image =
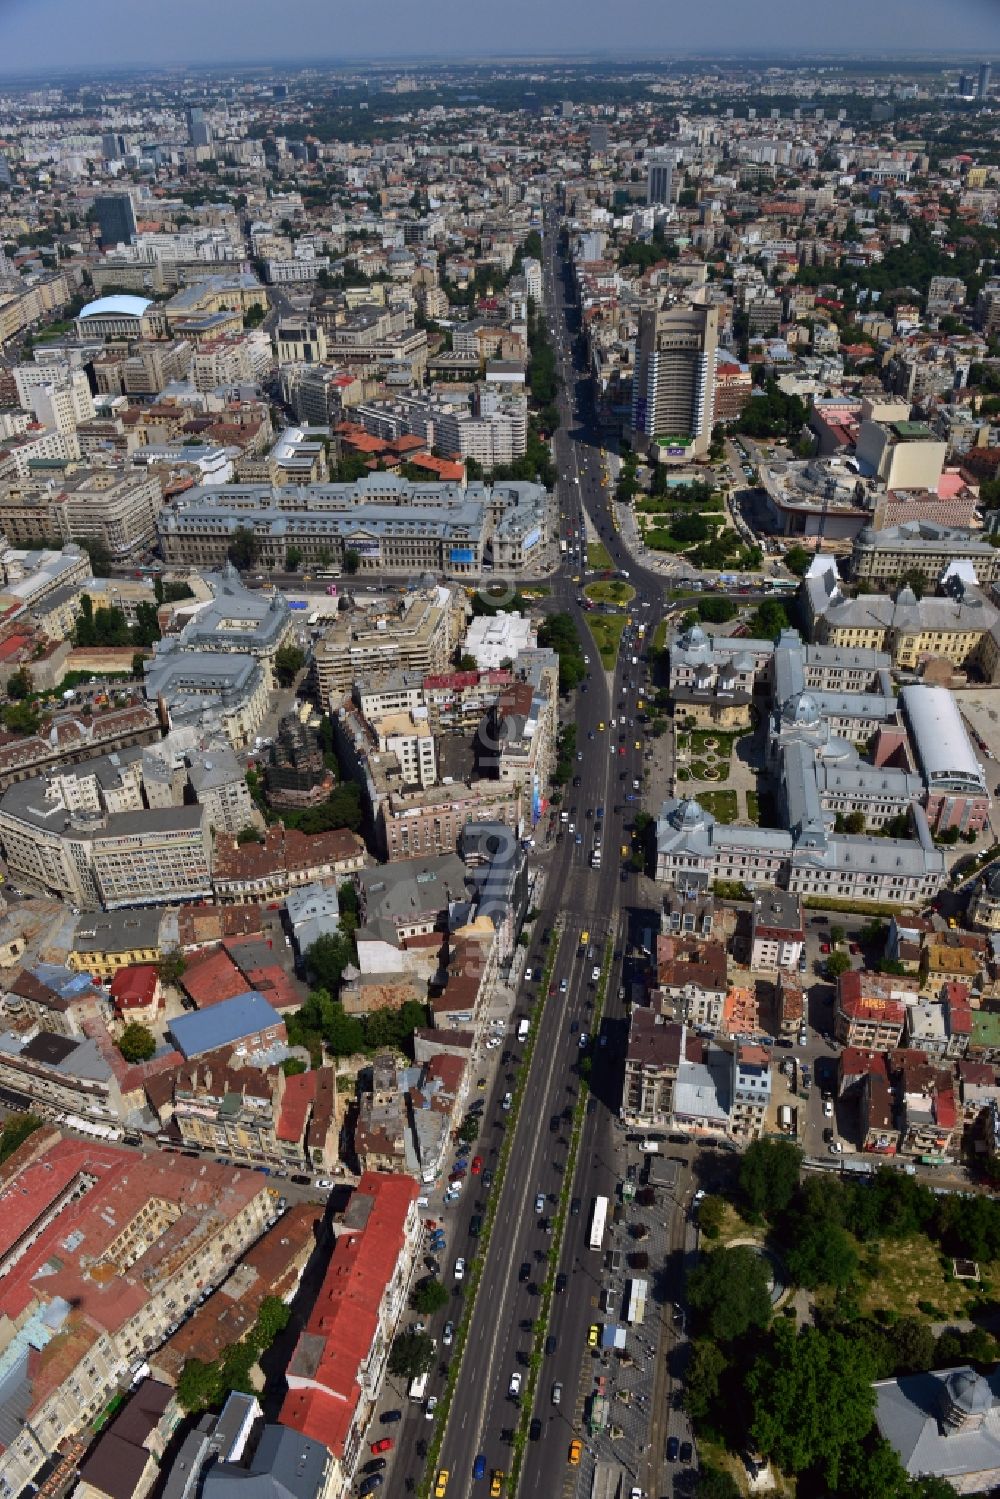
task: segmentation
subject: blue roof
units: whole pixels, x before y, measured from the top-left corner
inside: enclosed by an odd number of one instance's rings
[[[258,991],[248,991],[203,1010],[184,1015],[170,1022],[169,1031],[181,1053],[188,1058],[229,1045],[278,1024],[281,1017]]]
[[[83,307],[78,315],[81,318],[119,314],[130,315],[140,319],[151,303],[150,299],[139,296],[126,294],[115,294],[94,300]]]

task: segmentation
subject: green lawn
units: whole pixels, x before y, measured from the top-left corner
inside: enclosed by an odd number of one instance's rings
[[[627,606],[634,598],[637,590],[629,584],[619,579],[601,580],[587,585],[584,590],[585,595],[596,603],[602,603],[623,606]]]
[[[589,542],[587,548],[588,567],[597,570],[612,569],[614,565],[611,556],[604,544],[599,542]]]
[[[603,664],[606,669],[614,669],[626,620],[623,615],[604,616],[590,614],[587,619],[588,626],[594,639]]]
[[[729,789],[705,791],[701,790],[697,793],[697,799],[704,809],[717,819],[719,823],[732,823],[736,818],[738,811],[737,791]]]
[[[659,621],[654,632],[652,642],[652,649],[656,651],[662,651],[665,647],[668,624],[668,620],[664,618]]]
[[[760,810],[759,799],[757,793],[753,791],[747,791],[747,810],[749,819],[758,826],[760,822]]]

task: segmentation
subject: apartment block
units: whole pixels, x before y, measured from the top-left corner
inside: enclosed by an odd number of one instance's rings
[[[259,1174],[223,1167],[210,1160],[194,1163],[178,1155],[140,1155],[105,1145],[59,1138],[53,1130],[34,1134],[6,1166],[0,1250],[0,1309],[12,1334],[7,1346],[12,1368],[0,1404],[13,1435],[0,1455],[0,1486],[7,1495],[21,1493],[63,1443],[84,1433],[99,1413],[192,1308],[206,1288],[219,1283],[272,1221],[275,1194]]]
[[[279,1415],[283,1424],[323,1444],[333,1453],[348,1480],[354,1476],[363,1448],[364,1437],[382,1387],[391,1344],[407,1301],[421,1239],[416,1183],[402,1175],[363,1173],[340,1224],[328,1271],[286,1371],[288,1390]]]

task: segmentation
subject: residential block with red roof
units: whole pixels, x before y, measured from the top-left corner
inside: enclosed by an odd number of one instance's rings
[[[406,1304],[420,1240],[416,1183],[401,1175],[363,1173],[343,1218],[324,1281],[286,1371],[288,1390],[280,1412],[280,1422],[326,1445],[339,1461],[346,1479],[354,1474],[363,1446],[365,1432],[379,1396],[396,1327]]]

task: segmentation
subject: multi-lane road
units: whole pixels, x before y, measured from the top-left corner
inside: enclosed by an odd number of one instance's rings
[[[572,581],[586,511],[593,532],[605,542],[616,568],[627,569],[637,592],[632,615],[654,626],[662,611],[662,579],[636,565],[620,542],[609,513],[609,491],[601,486],[600,442],[585,413],[585,379],[574,369],[565,276],[556,253],[554,220],[548,219],[545,234],[545,309],[563,383],[559,399],[562,422],[553,439],[562,532],[575,531],[569,557],[551,583],[552,606],[572,614],[592,663],[586,690],[566,707],[565,718],[576,723],[579,761],[573,766],[580,783],[567,788],[564,805],[583,841],[567,831],[547,855],[547,878],[535,931],[551,930],[559,939],[550,993],[529,986],[539,1008],[537,1038],[504,1178],[491,1189],[500,1194],[457,1387],[435,1472],[448,1470],[448,1499],[484,1494],[493,1471],[510,1472],[512,1434],[523,1412],[509,1392],[516,1373],[525,1387],[551,1242],[543,1222],[552,1216],[564,1186],[571,1115],[579,1091],[580,1033],[590,1031],[596,990],[592,972],[607,950],[612,954],[603,1024],[592,1042],[591,1093],[571,1192],[580,1209],[568,1216],[558,1269],[560,1293],[553,1296],[547,1346],[530,1416],[538,1422],[527,1446],[520,1484],[522,1494],[552,1496],[571,1490],[579,1472],[567,1463],[570,1440],[579,1433],[578,1402],[583,1361],[590,1358],[586,1332],[597,1316],[602,1256],[587,1249],[591,1205],[596,1193],[614,1198],[617,1176],[615,1143],[626,1020],[619,995],[627,963],[629,922],[642,924],[643,914],[634,909],[639,886],[620,858],[637,804],[625,799],[643,775],[643,731],[636,718],[636,702],[646,681],[646,664],[632,665],[624,654],[614,672],[603,671]],[[467,1239],[468,1215],[485,1204],[485,1194],[473,1176],[460,1214],[451,1220],[446,1282],[453,1284],[454,1255],[475,1253],[475,1240]],[[485,1109],[479,1151],[488,1162],[509,1119],[500,1104],[509,1082],[501,1068]],[[589,863],[597,809],[603,808],[603,862],[597,871]],[[413,1472],[405,1454],[416,1435],[408,1418],[395,1473]],[[544,953],[538,941],[528,955],[535,972]],[[460,1288],[440,1319],[459,1314]],[[487,1481],[474,1480],[476,1458],[484,1457]],[[528,1013],[527,993],[516,1012]]]

